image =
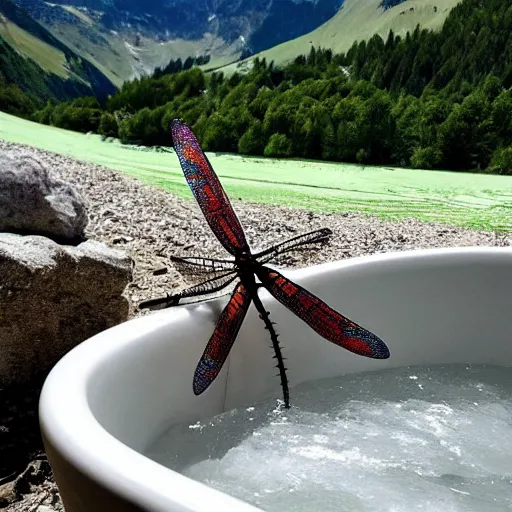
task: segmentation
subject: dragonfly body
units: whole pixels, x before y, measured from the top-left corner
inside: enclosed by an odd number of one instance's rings
[[[217,259],[201,257],[172,257],[171,260],[183,274],[207,279],[179,293],[143,302],[141,308],[159,309],[171,306],[204,300],[223,294],[227,288],[234,284],[231,298],[219,317],[214,331],[196,368],[193,381],[193,390],[196,395],[203,393],[211,384],[220,372],[228,356],[251,304],[255,306],[270,335],[283,392],[285,406],[289,408],[289,387],[282,353],[274,326],[258,295],[258,288],[265,287],[272,296],[309,325],[314,331],[327,340],[357,354],[371,358],[384,359],[389,357],[389,350],[380,338],[334,310],[323,301],[281,274],[265,265],[281,254],[298,249],[308,249],[326,242],[332,233],[329,229],[325,228],[294,237],[255,254],[251,252],[241,225],[211,165],[190,128],[179,119],[172,122],[173,143],[186,179],[211,229],[233,259]]]

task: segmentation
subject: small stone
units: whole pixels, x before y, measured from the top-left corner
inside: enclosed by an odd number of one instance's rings
[[[116,245],[119,244],[123,244],[128,243],[133,241],[133,237],[120,235],[122,236],[117,236],[113,238],[112,238],[111,242]]]
[[[163,267],[153,270],[153,275],[156,276],[163,275],[168,273],[168,268],[166,267]]]
[[[15,482],[11,481],[0,486],[0,508],[5,507],[17,499],[17,494],[15,488]]]

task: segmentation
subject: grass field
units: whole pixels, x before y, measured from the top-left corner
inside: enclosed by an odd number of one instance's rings
[[[468,227],[512,232],[512,177],[438,171],[428,171],[383,167],[365,167],[354,165],[298,160],[279,160],[245,157],[228,154],[207,154],[230,197],[262,203],[289,205],[310,210],[335,212],[354,211],[373,213],[388,219],[410,217]],[[83,160],[103,165],[164,188],[182,197],[191,197],[176,156],[172,154],[141,150],[116,143],[102,142],[98,135],[84,135],[34,123],[0,112],[0,139],[26,144]]]

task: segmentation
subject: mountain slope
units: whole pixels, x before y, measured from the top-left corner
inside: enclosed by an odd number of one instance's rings
[[[250,43],[253,34],[265,24],[274,32],[267,36],[281,42],[305,33],[317,27],[334,15],[341,5],[343,0],[222,0],[199,2],[192,2],[188,0],[115,0],[55,0],[55,4],[65,7],[71,5],[84,13],[101,14],[101,23],[107,29],[122,31],[130,28],[147,37],[151,35],[174,39],[199,40],[207,33],[213,33],[229,44],[241,36]],[[38,0],[17,0],[22,5],[34,4]],[[267,48],[272,46],[272,42],[267,42],[260,37],[261,42]]]
[[[22,90],[42,99],[58,98],[62,99],[85,95],[103,96],[115,91],[114,84],[89,62],[74,52],[42,26],[30,17],[25,11],[8,0],[0,0],[0,78],[3,83],[18,85]]]
[[[315,30],[303,36],[276,46],[257,55],[261,58],[266,58],[268,62],[273,61],[277,64],[287,62],[301,54],[308,54],[311,46],[329,48],[338,53],[347,51],[355,41],[367,40],[377,33],[385,40],[391,29],[398,35],[405,35],[406,31],[412,32],[418,23],[422,28],[437,30],[441,28],[444,21],[453,7],[461,2],[458,0],[345,0],[341,9],[331,19]],[[222,69],[231,72],[237,68],[244,68],[251,63],[253,56],[243,62]]]
[[[385,38],[391,28],[398,35],[413,30],[417,24],[427,28],[439,28],[450,10],[460,0],[222,0],[199,2],[183,0],[55,0],[51,3],[41,0],[14,0],[18,6],[23,6],[39,23],[6,14],[4,5],[13,5],[10,0],[0,0],[0,10],[7,19],[7,23],[0,25],[0,36],[47,71],[63,77],[69,76],[69,52],[73,53],[74,59],[89,63],[111,82],[119,87],[125,81],[150,73],[157,67],[164,68],[171,59],[208,54],[211,58],[205,69],[213,69],[228,65],[222,69],[228,73],[249,65],[252,59],[237,63],[242,56],[256,53],[279,64],[291,60],[299,54],[307,54],[312,45],[330,48],[337,52],[348,50],[355,40],[366,40],[376,33]],[[35,44],[34,38],[40,39],[41,44]]]
[[[172,59],[191,57],[207,54],[211,56],[210,68],[238,60],[241,56],[255,53],[311,31],[336,14],[343,0],[222,0],[199,2],[184,0],[81,0],[54,0],[50,3],[42,0],[14,0],[36,19],[75,51],[92,62],[116,84],[152,71],[158,66],[163,68]]]

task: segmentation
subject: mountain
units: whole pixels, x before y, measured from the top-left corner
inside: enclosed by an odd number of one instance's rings
[[[9,0],[0,0],[0,84],[14,84],[33,96],[42,99],[63,99],[86,95],[104,96],[117,90],[111,81],[88,61],[73,51],[19,7]]]
[[[268,48],[311,31],[335,15],[344,0],[206,0],[202,2],[183,0],[55,0],[48,2],[41,0],[15,0],[17,4],[25,9],[44,26],[76,52],[86,58],[118,85],[126,80],[154,70],[157,66],[164,67],[172,59],[194,57],[207,54],[211,56],[209,67],[216,67]]]
[[[138,31],[141,35],[172,39],[199,40],[206,34],[213,33],[229,45],[241,37],[257,51],[268,48],[276,44],[298,36],[314,29],[334,15],[341,5],[343,0],[213,0],[201,2],[193,2],[187,0],[92,0],[58,0],[50,5],[55,13],[55,5],[59,5],[64,9],[70,6],[84,13],[91,13],[95,16],[100,16],[104,28],[116,31]],[[39,10],[43,0],[17,0],[22,5],[33,5]],[[266,30],[272,31],[265,36],[261,32]]]
[[[308,54],[312,46],[316,47],[329,48],[338,53],[347,51],[355,41],[369,40],[374,34],[379,34],[385,41],[391,29],[397,35],[403,36],[408,32],[412,32],[418,24],[423,28],[435,30],[440,30],[449,13],[462,0],[345,0],[342,6],[333,17],[311,32],[295,39],[286,42],[236,64],[222,69],[227,72],[232,72],[237,69],[243,69],[250,65],[254,57],[266,58],[268,63],[273,60],[278,65],[292,60],[298,55],[304,55]]]
[[[337,52],[347,50],[354,41],[368,39],[376,32],[385,38],[391,28],[397,35],[413,30],[417,24],[429,28],[439,29],[451,8],[460,0],[206,0],[199,2],[184,0],[14,0],[18,8],[27,11],[30,16],[13,15],[12,0],[0,0],[0,11],[7,20],[0,28],[0,36],[21,54],[31,58],[46,71],[66,79],[73,70],[71,64],[79,61],[88,74],[119,86],[125,81],[150,73],[157,67],[164,68],[172,60],[209,55],[210,59],[205,69],[222,69],[228,72],[244,68],[250,61],[238,62],[245,57],[257,54],[279,63],[291,60],[299,54],[307,54],[312,45],[331,48]],[[92,79],[83,78],[90,85]]]

